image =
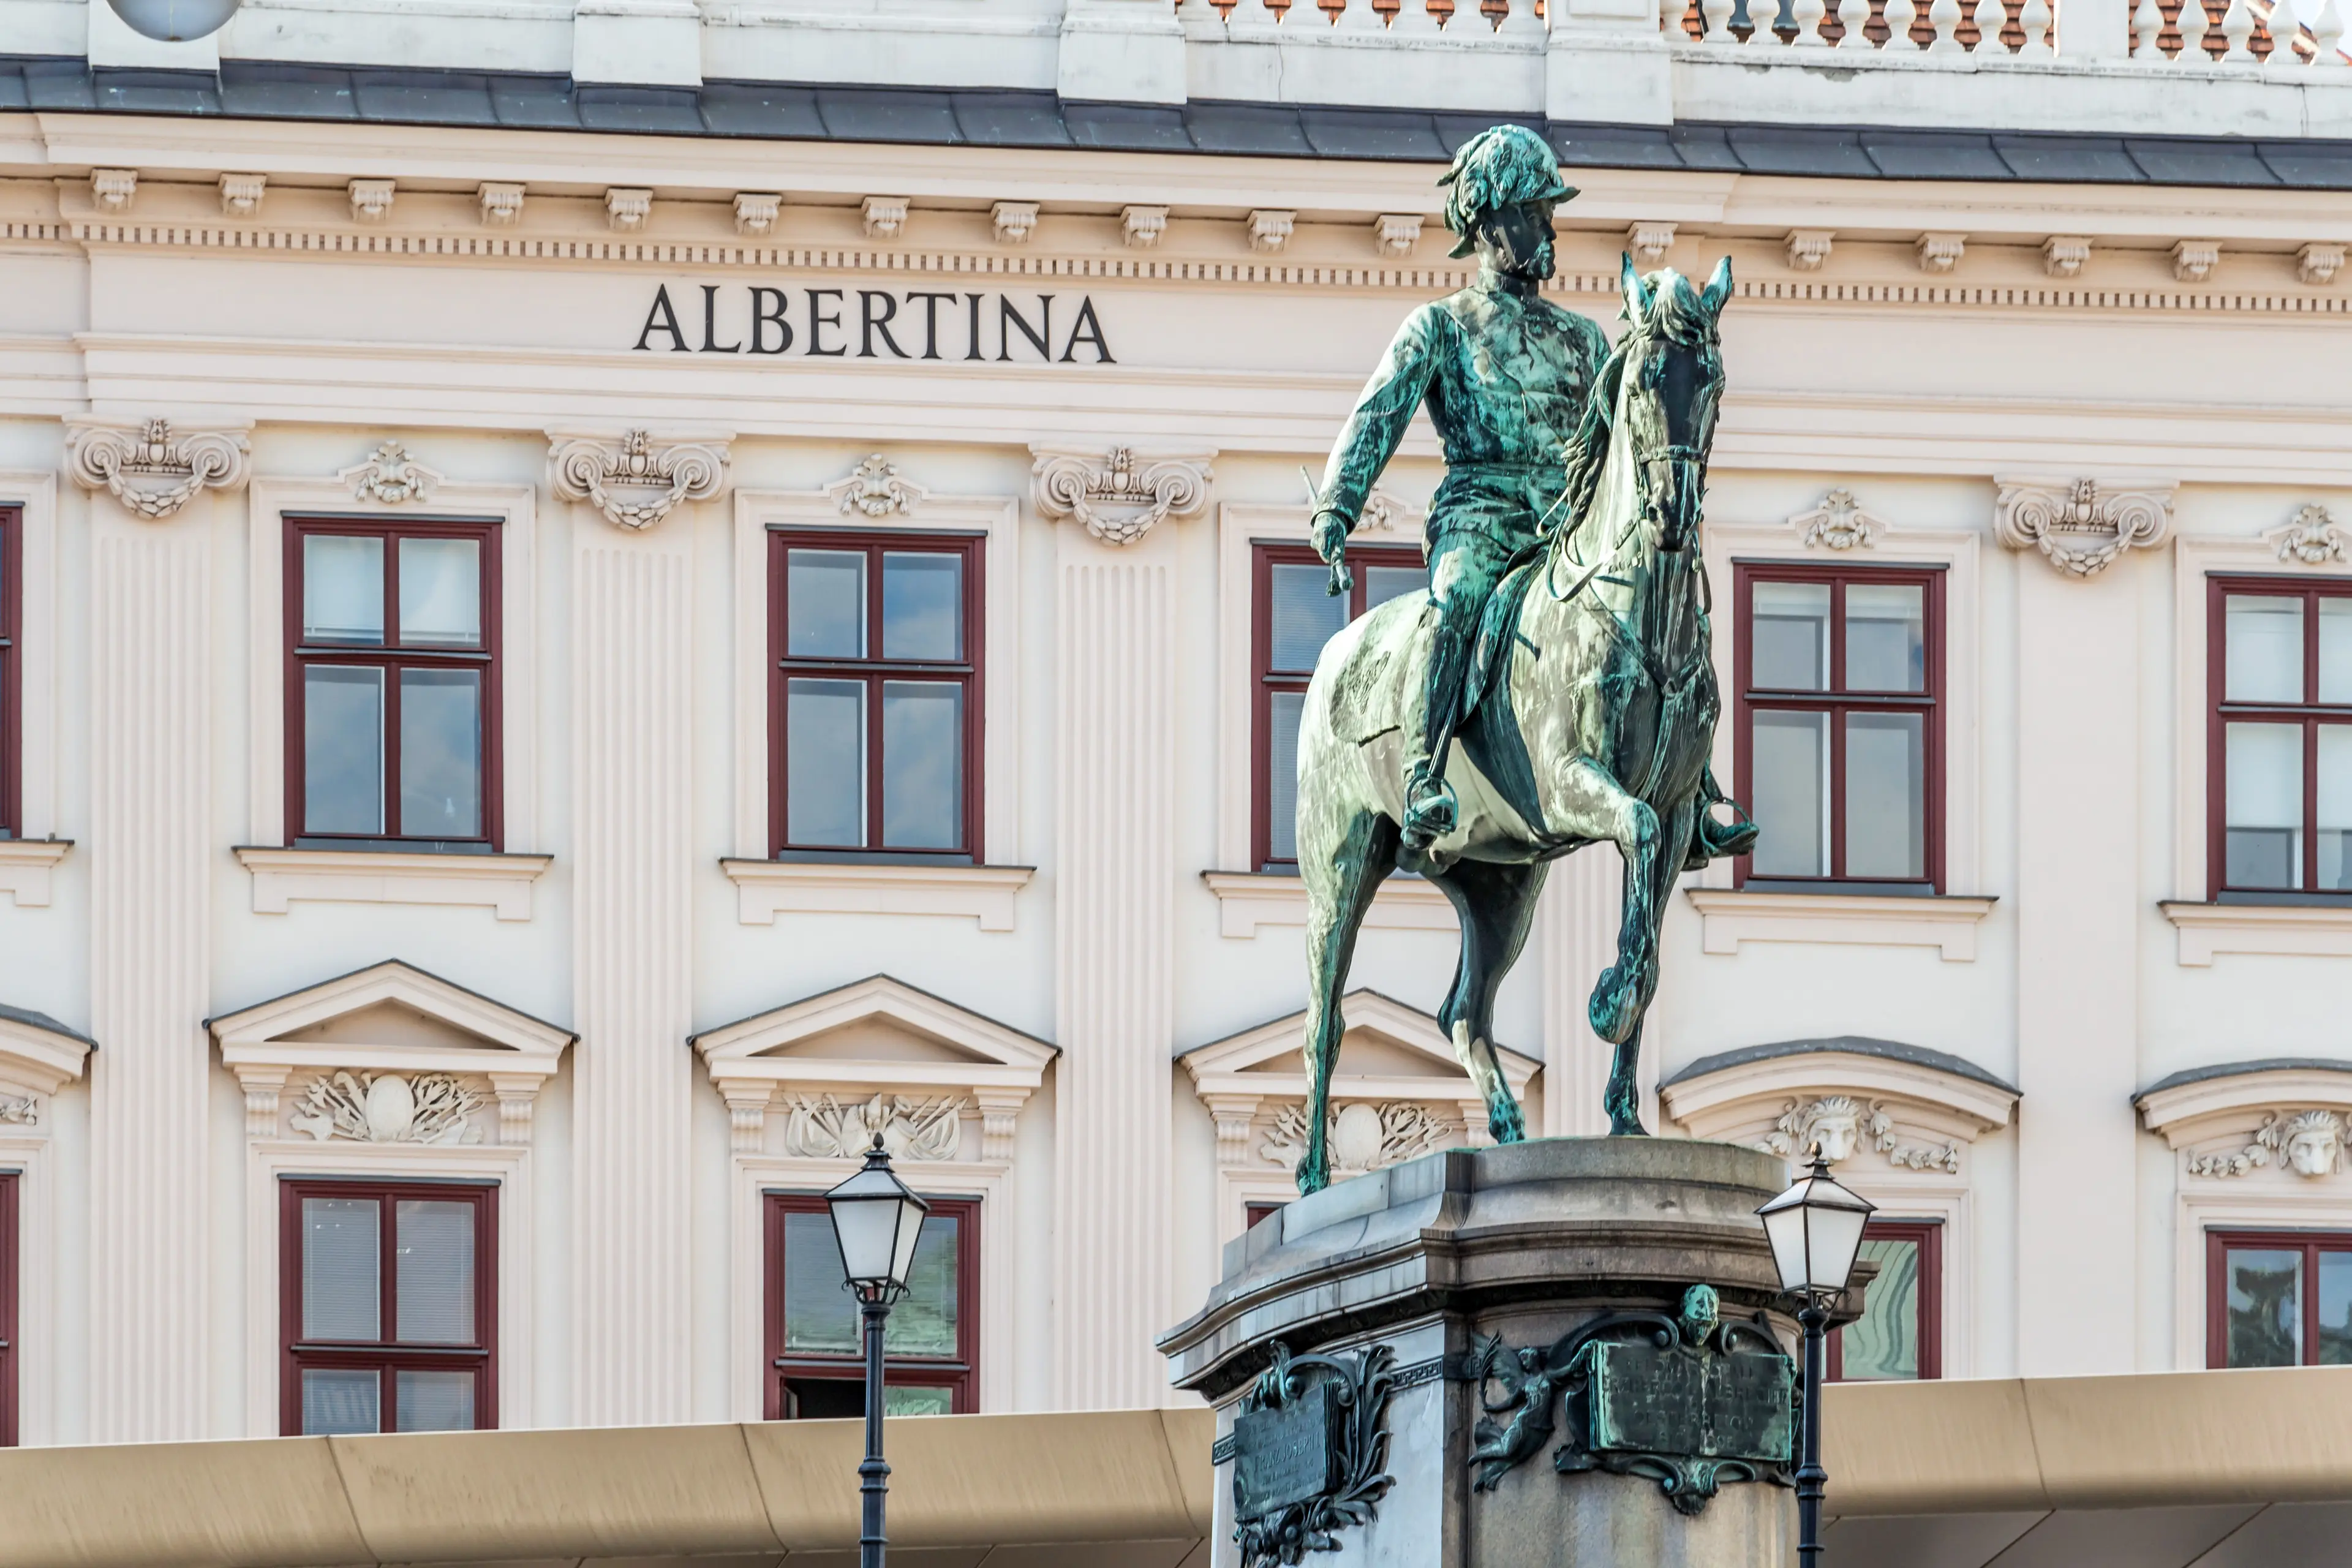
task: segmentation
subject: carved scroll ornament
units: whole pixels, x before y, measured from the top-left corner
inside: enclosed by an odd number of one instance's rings
[[[589,437],[556,437],[551,458],[556,493],[569,500],[589,501],[616,526],[641,531],[657,524],[682,501],[705,500],[716,494],[725,479],[728,459],[724,444],[709,442],[656,443],[646,429],[625,431],[617,444]]]
[[[1801,530],[1803,545],[1840,552],[1874,547],[1877,534],[1887,527],[1885,521],[1862,509],[1850,490],[1841,487],[1830,489],[1819,506],[1788,519],[1790,525]]]
[[[845,515],[853,511],[877,519],[895,513],[909,516],[928,495],[928,489],[907,479],[895,464],[879,452],[866,458],[849,476],[824,487],[824,492]]]
[[[169,421],[159,416],[138,425],[87,424],[75,426],[68,446],[68,465],[74,480],[88,489],[105,489],[133,514],[154,521],[169,518],[204,488],[234,489],[246,479],[249,445],[246,435],[235,430],[175,431]]]
[[[2175,486],[2169,484],[2109,488],[2092,479],[2077,479],[2069,483],[2001,479],[1995,517],[1996,536],[2011,549],[2039,548],[2056,568],[2072,575],[2088,577],[2100,573],[2130,548],[2158,545],[2171,532]]]
[[[1211,478],[1210,454],[1174,454],[1158,457],[1139,456],[1132,448],[1116,446],[1101,456],[1066,448],[1033,446],[1033,492],[1038,510],[1048,519],[1072,519],[1080,522],[1093,537],[1113,546],[1132,545],[1166,517],[1193,515],[1202,509]]]
[[[364,463],[339,471],[337,481],[351,486],[355,499],[391,505],[427,501],[445,476],[415,461],[398,440],[387,440],[378,445]]]
[[[2281,561],[2316,566],[2347,560],[2347,537],[2326,507],[2310,503],[2300,508],[2292,521],[2264,535]]]

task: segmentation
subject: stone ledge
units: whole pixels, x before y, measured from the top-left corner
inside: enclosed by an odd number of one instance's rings
[[[252,908],[256,913],[287,914],[292,901],[489,907],[501,921],[528,921],[532,916],[533,885],[553,861],[551,855],[422,853],[240,847],[232,852],[253,877]]]
[[[2352,905],[2261,905],[2163,901],[2158,908],[2178,931],[2178,963],[2184,966],[2211,966],[2217,955],[2223,952],[2273,956],[2352,956]]]
[[[1994,908],[1994,898],[1945,895],[1913,897],[1848,893],[1784,893],[1693,888],[1685,894],[1703,917],[1703,950],[1709,954],[1735,954],[1744,941],[1849,945],[1936,947],[1946,962],[1973,962],[1977,955],[1978,927]]]
[[[874,914],[964,917],[975,920],[983,932],[1013,931],[1017,894],[1035,877],[1035,868],[1013,866],[967,866],[884,863],[788,862],[730,858],[721,860],[721,868],[739,890],[739,919],[742,924],[773,925],[779,913]]]
[[[50,903],[53,868],[71,851],[74,840],[48,840],[0,839],[0,890],[11,894],[18,907],[45,907]]]
[[[1220,902],[1220,934],[1227,938],[1253,940],[1261,926],[1307,926],[1308,900],[1300,878],[1283,874],[1204,871],[1201,879]],[[1365,929],[1454,931],[1459,928],[1453,908],[1437,886],[1422,879],[1391,877],[1380,889],[1362,924]]]

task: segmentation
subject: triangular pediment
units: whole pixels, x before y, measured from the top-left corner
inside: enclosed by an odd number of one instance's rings
[[[0,1004],[0,1100],[14,1100],[13,1089],[45,1096],[53,1095],[67,1082],[80,1077],[93,1042],[47,1015]]]
[[[1344,996],[1341,1009],[1347,1024],[1334,1071],[1334,1093],[1339,1096],[1381,1094],[1406,1097],[1418,1090],[1450,1099],[1468,1079],[1436,1017],[1371,989],[1359,989]],[[1297,1092],[1306,1077],[1302,1050],[1307,1014],[1302,1010],[1183,1052],[1178,1057],[1202,1092],[1288,1094]],[[1534,1058],[1498,1045],[1497,1051],[1507,1084],[1521,1097],[1541,1063]]]
[[[232,1068],[265,1065],[453,1072],[552,1073],[562,1052],[575,1037],[571,1032],[394,959],[313,984],[209,1021],[225,1062]]]
[[[835,1086],[950,1086],[1034,1089],[1057,1048],[1015,1028],[886,975],[877,975],[701,1033],[692,1040],[715,1080],[790,1082]]]

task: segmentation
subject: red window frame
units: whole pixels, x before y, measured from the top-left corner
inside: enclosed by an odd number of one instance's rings
[[[2227,1300],[2226,1254],[2231,1247],[2300,1252],[2303,1256],[2302,1365],[2317,1365],[2320,1333],[2317,1270],[2318,1254],[2352,1252],[2352,1233],[2296,1230],[2208,1229],[2206,1307],[2208,1369],[2227,1369]]]
[[[976,533],[774,528],[769,530],[770,842],[772,857],[796,860],[982,864],[985,629],[983,618],[985,535]],[[793,549],[861,552],[867,557],[866,623],[870,647],[882,624],[882,554],[887,552],[952,552],[962,557],[964,659],[959,663],[884,658],[794,658],[789,654],[788,553]],[[961,686],[965,719],[961,844],[953,849],[886,847],[878,843],[883,823],[881,685],[887,679],[909,676],[936,680],[948,677]],[[867,689],[866,845],[793,846],[789,839],[787,682],[795,676],[864,680]]]
[[[476,1430],[498,1427],[498,1185],[494,1183],[287,1177],[280,1180],[280,1406],[282,1436],[302,1436],[301,1373],[304,1368],[377,1369],[383,1378],[379,1407],[385,1424],[394,1420],[393,1373],[398,1369],[475,1371],[474,1408]],[[312,1196],[341,1198],[372,1197],[381,1202],[380,1332],[396,1331],[396,1228],[393,1205],[397,1200],[469,1201],[475,1204],[475,1343],[470,1346],[407,1346],[387,1338],[373,1342],[339,1342],[312,1344],[302,1341],[302,1199]]]
[[[1735,562],[1735,797],[1744,805],[1752,800],[1753,715],[1759,710],[1831,713],[1830,811],[1831,874],[1825,877],[1797,877],[1776,873],[1762,879],[1776,887],[1790,884],[1864,891],[1882,889],[1941,893],[1945,887],[1945,569],[1933,566],[1826,566],[1808,563]],[[1914,879],[1856,878],[1845,875],[1845,720],[1855,712],[1923,712],[1924,716],[1923,878]],[[1924,586],[1925,689],[1917,693],[1855,692],[1844,689],[1845,647],[1844,588],[1851,584]],[[1816,692],[1759,689],[1752,685],[1752,589],[1759,582],[1824,584],[1831,587],[1829,688]],[[1752,876],[1752,856],[1742,855],[1734,860],[1735,886],[1745,887]]]
[[[18,1204],[21,1173],[0,1170],[0,1448],[18,1445],[18,1342],[20,1316],[19,1297],[21,1278]]]
[[[393,521],[320,516],[287,517],[282,604],[285,626],[285,755],[289,843],[310,847],[464,846],[474,852],[499,852],[502,846],[502,722],[499,528],[495,521],[406,520]],[[483,671],[481,719],[481,832],[470,838],[413,837],[399,833],[399,670],[474,668]],[[311,663],[382,668],[386,670],[383,753],[384,834],[321,834],[306,831],[304,668]],[[481,648],[407,647],[398,644],[398,579],[396,541],[403,538],[471,538],[480,542]],[[385,642],[376,645],[313,645],[302,643],[304,600],[302,540],[316,534],[384,540]]]
[[[0,507],[0,839],[22,836],[20,776],[21,773],[22,725],[20,654],[22,602],[23,507]]]
[[[1295,871],[1297,860],[1274,858],[1271,853],[1270,781],[1273,697],[1277,693],[1305,692],[1313,671],[1277,671],[1272,668],[1272,568],[1278,564],[1323,564],[1312,547],[1304,543],[1261,542],[1253,544],[1252,582],[1252,864],[1261,871]],[[1368,589],[1367,567],[1426,567],[1427,562],[1419,547],[1360,544],[1350,541],[1346,555],[1354,578],[1349,596],[1349,622],[1366,614]]]
[[[1279,1202],[1249,1202],[1244,1205],[1244,1231],[1255,1229],[1256,1226],[1278,1214],[1285,1205]]]
[[[1916,1331],[1918,1382],[1941,1379],[1943,1259],[1943,1225],[1937,1221],[1873,1220],[1865,1225],[1864,1240],[1909,1241],[1916,1246],[1919,1258]],[[1827,1335],[1826,1377],[1832,1381],[1843,1381],[1843,1328]]]
[[[828,1212],[822,1194],[771,1192],[764,1194],[763,1406],[766,1420],[790,1419],[787,1383],[819,1381],[863,1383],[863,1355],[788,1354],[784,1348],[785,1260],[785,1215]],[[925,1194],[931,1215],[954,1217],[958,1223],[957,1275],[957,1354],[952,1358],[885,1356],[884,1386],[949,1388],[953,1415],[978,1412],[981,1199],[929,1196]]]
[[[2212,901],[2352,901],[2352,892],[2317,889],[2317,729],[2324,723],[2352,724],[2352,704],[2318,702],[2318,601],[2322,598],[2352,598],[2352,581],[2212,575],[2208,578],[2207,742],[2208,886]],[[2298,888],[2233,888],[2227,883],[2227,787],[2226,724],[2231,721],[2299,724],[2303,731],[2303,803],[2302,857]],[[2297,598],[2304,602],[2304,702],[2228,701],[2226,598],[2232,595]]]

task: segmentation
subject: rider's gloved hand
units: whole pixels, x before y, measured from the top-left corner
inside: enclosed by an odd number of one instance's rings
[[[1350,521],[1335,510],[1319,510],[1315,516],[1311,529],[1312,542],[1318,555],[1331,570],[1327,593],[1337,597],[1349,593],[1352,586],[1352,574],[1345,561],[1345,549],[1351,525]]]

